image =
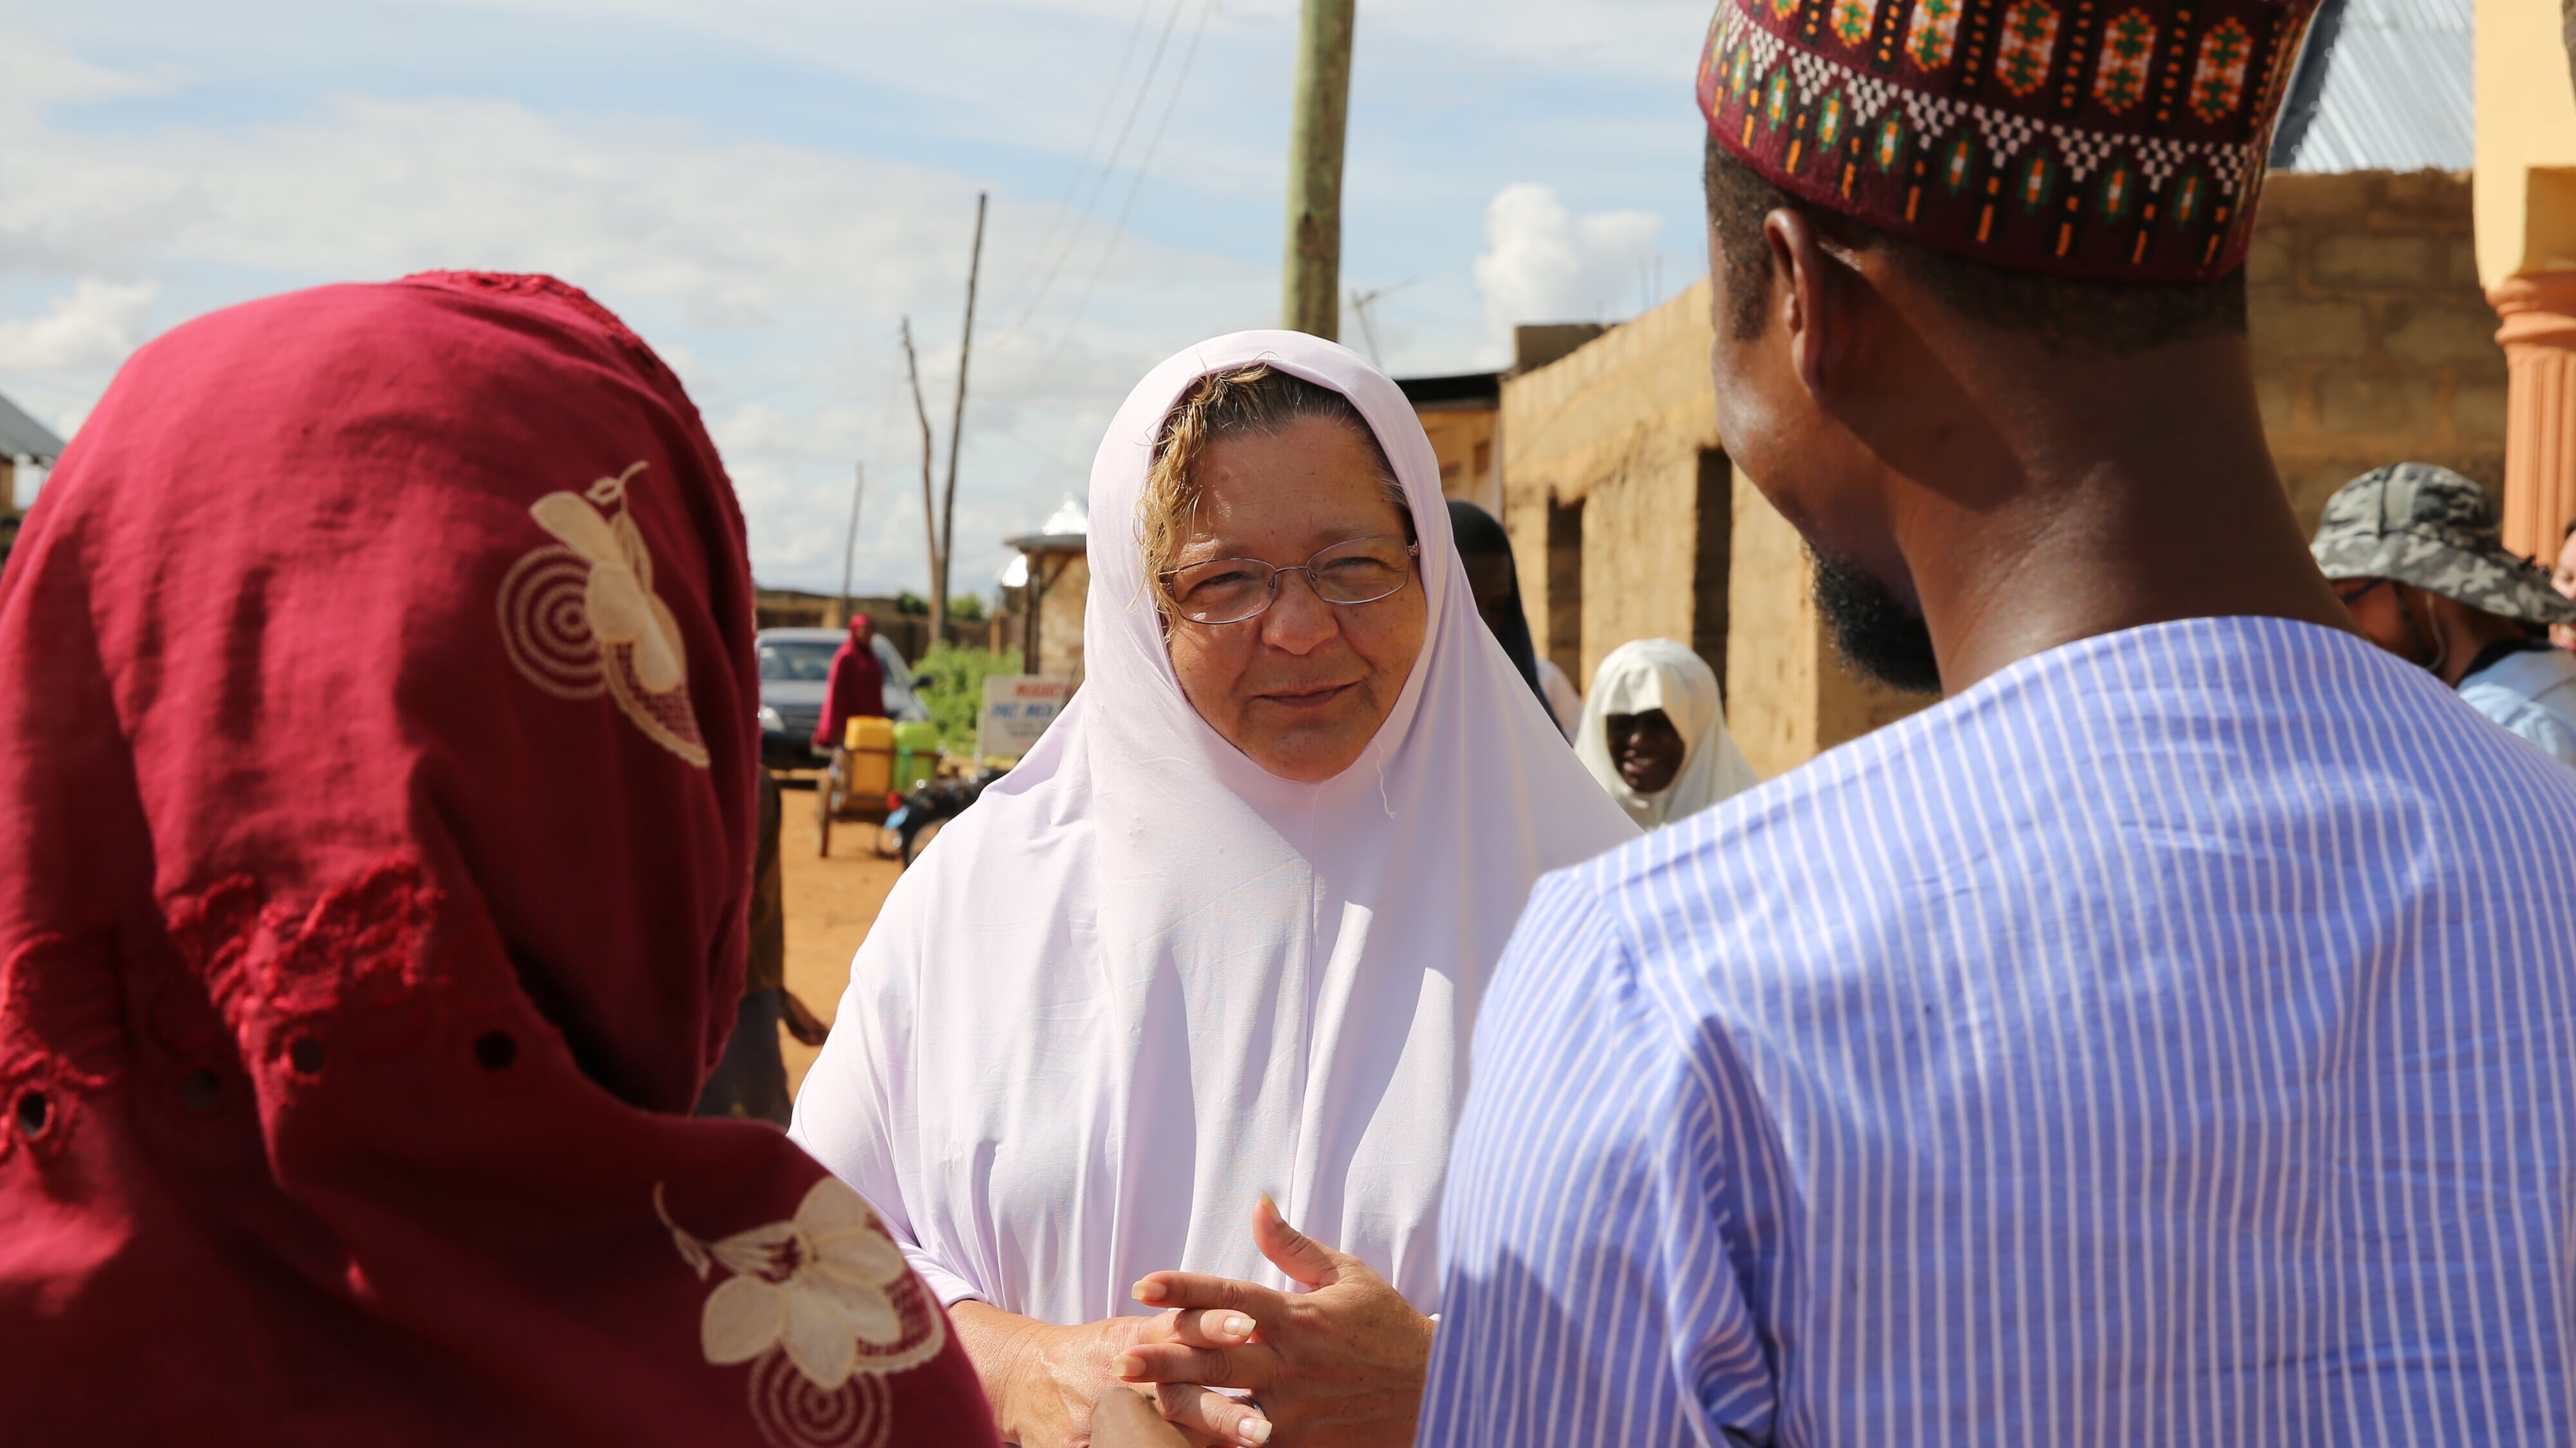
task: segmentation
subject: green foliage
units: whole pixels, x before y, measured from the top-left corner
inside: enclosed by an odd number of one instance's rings
[[[895,611],[900,616],[927,616],[930,611],[928,601],[908,590],[900,592],[895,602]]]
[[[1013,654],[959,647],[940,642],[914,665],[916,678],[929,675],[930,683],[917,687],[919,695],[940,730],[943,752],[961,756],[973,751],[982,704],[984,678],[994,674],[1018,674],[1021,670],[1021,660]]]
[[[967,594],[954,597],[949,604],[949,617],[954,620],[966,622],[980,622],[986,619],[986,605],[981,595]]]

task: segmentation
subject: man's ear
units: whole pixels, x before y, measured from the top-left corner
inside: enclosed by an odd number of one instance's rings
[[[1764,236],[1773,275],[1772,305],[1778,308],[1789,340],[1793,370],[1812,395],[1823,401],[1849,360],[1855,338],[1849,285],[1852,280],[1850,263],[1830,249],[1808,217],[1782,207],[1764,218]]]

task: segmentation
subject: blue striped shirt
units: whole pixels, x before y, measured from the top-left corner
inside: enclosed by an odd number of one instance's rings
[[[2054,649],[1700,817],[1540,883],[1482,1012],[1443,1216],[1444,1298],[1419,1443],[1464,1448],[1598,1444],[2308,1444],[2576,1442],[2569,1381],[2576,1322],[2576,774],[2480,718],[2434,680],[2350,636],[2280,620],[2237,618],[2163,624]]]

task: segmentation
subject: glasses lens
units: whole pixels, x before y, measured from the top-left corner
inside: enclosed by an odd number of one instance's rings
[[[1342,605],[1372,602],[1401,590],[1409,574],[1409,552],[1400,537],[1361,538],[1331,547],[1316,555],[1310,564],[1316,591],[1326,601]]]
[[[1178,570],[1171,578],[1171,594],[1181,616],[1194,622],[1214,624],[1237,621],[1261,612],[1268,604],[1275,575],[1269,565],[1254,560],[1224,558]]]

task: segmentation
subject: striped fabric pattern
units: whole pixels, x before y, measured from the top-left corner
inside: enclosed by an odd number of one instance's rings
[[[2576,1322],[2576,774],[2486,722],[2431,679],[2348,635],[2274,619],[2232,618],[2157,625],[2055,649],[1673,829],[1541,882],[1482,1012],[1443,1216],[1444,1301],[1419,1443],[1447,1448],[1692,1444],[2492,1444],[2576,1442],[2569,1381]]]

